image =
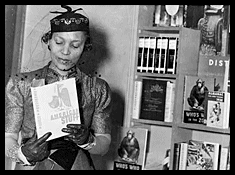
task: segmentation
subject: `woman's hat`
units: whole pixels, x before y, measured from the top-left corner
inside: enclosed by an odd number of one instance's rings
[[[51,32],[63,32],[80,31],[89,31],[89,19],[85,16],[79,13],[74,13],[79,10],[84,10],[81,8],[77,9],[72,11],[72,8],[66,5],[61,5],[61,7],[67,9],[67,12],[62,12],[54,11],[50,13],[59,13],[61,14],[50,20],[51,28]]]

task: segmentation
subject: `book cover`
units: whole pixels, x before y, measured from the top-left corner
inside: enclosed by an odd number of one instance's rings
[[[146,157],[147,139],[148,131],[147,129],[130,127],[120,127],[120,130],[117,139],[117,144],[116,153],[114,161],[114,170],[140,170],[144,169],[145,161]]]
[[[187,159],[188,147],[188,143],[184,142],[181,142],[180,145],[180,150],[179,165],[179,170],[186,170]]]
[[[209,91],[206,93],[205,102],[205,116],[207,120],[207,121],[206,125],[210,127],[220,128],[223,129],[228,128],[229,118],[229,114],[228,110],[230,109],[230,94],[225,92],[221,92]]]
[[[224,82],[224,88],[223,88],[225,92],[229,92],[230,94],[230,58],[229,60],[225,62],[225,67]]]
[[[143,79],[143,83],[142,94],[141,104],[140,119],[154,120],[159,121],[164,121],[165,108],[166,96],[167,81],[156,79]]]
[[[185,75],[184,86],[184,94],[183,99],[184,97],[183,112],[183,122],[185,123],[206,124],[206,119],[204,111],[205,111],[205,100],[206,92],[209,91],[220,91],[223,86],[223,84],[224,78],[220,76],[203,76],[191,75],[187,75],[186,77]]]
[[[32,96],[33,104],[37,135],[39,137],[43,136],[47,132],[52,132],[52,134],[48,140],[51,140],[68,134],[61,131],[62,128],[66,127],[67,124],[72,123],[80,123],[80,115],[76,89],[75,78],[71,78],[69,79],[37,87],[31,87]]]
[[[134,94],[133,107],[133,111],[132,118],[135,119],[139,119],[140,111],[141,98],[142,92],[142,81],[135,81],[134,86]]]
[[[167,122],[171,122],[173,121],[173,117],[174,101],[175,87],[175,83],[170,81],[167,81],[166,97],[165,108],[164,121]]]
[[[219,170],[226,170],[227,168],[228,154],[229,150],[228,147],[221,147],[219,164]]]
[[[203,141],[189,140],[188,145],[188,150],[187,159],[186,170],[218,170],[218,164],[220,148],[220,144],[218,143],[207,142]]]

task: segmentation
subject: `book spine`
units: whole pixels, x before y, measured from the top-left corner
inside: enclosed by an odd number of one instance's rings
[[[178,38],[169,38],[169,46],[167,58],[167,73],[171,74],[175,74],[176,72],[176,62],[177,54],[176,56],[177,50],[176,52],[177,46],[177,42]]]
[[[42,128],[43,130],[42,125],[43,127],[40,114],[39,104],[37,90],[35,87],[31,87],[32,96],[33,104],[34,113],[36,126],[38,136],[40,136],[40,135]]]
[[[134,90],[134,94],[133,109],[133,114],[132,118],[135,119],[139,119],[140,107],[141,100],[142,88],[142,81],[135,81]]]
[[[155,43],[157,43],[156,47],[156,51],[155,52],[156,54],[155,59],[155,63],[154,61],[155,67],[154,65],[155,68],[154,73],[160,73],[160,60],[161,52],[162,38],[161,37],[157,37],[157,42]]]
[[[143,61],[142,68],[142,72],[148,72],[148,68],[149,56],[150,40],[150,37],[144,37],[144,46]]]
[[[226,170],[227,162],[228,158],[227,160],[228,156],[228,148],[224,147],[222,147],[220,152],[220,156],[219,160],[220,158],[219,165],[219,170]]]
[[[154,18],[154,24],[155,26],[159,26],[160,22],[160,15],[161,9],[161,5],[155,5]]]
[[[156,37],[150,37],[150,42],[149,57],[148,68],[148,72],[153,73],[154,73],[154,67],[155,57],[156,43]]]
[[[179,168],[180,153],[180,145],[182,144],[178,143],[176,143],[174,144],[174,148],[173,163],[173,170],[178,170]]]
[[[143,57],[144,45],[144,37],[139,37],[139,42],[138,55],[137,68],[137,72],[142,72]]]
[[[166,72],[166,68],[167,56],[168,42],[168,38],[164,37],[162,38],[161,51],[160,59],[159,62],[160,60],[159,66],[160,64],[160,72],[161,74],[165,74]]]
[[[230,94],[229,92],[225,92],[225,102],[224,109],[224,113],[222,117],[223,117],[223,128],[225,129],[229,128],[229,124],[230,112]]]
[[[175,83],[173,83],[172,86],[172,95],[171,104],[170,113],[170,117],[169,122],[172,122],[173,121],[174,109],[175,95]]]
[[[165,111],[164,122],[171,122],[170,117],[171,119],[171,110],[172,106],[171,108],[172,102],[172,95],[173,87],[173,83],[169,81],[167,81],[166,96]]]
[[[184,142],[180,143],[181,144],[180,149],[180,155],[179,166],[179,170],[186,170],[187,157],[188,143],[182,143]]]

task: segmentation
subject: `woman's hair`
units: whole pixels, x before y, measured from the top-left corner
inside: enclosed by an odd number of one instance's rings
[[[87,35],[84,48],[84,51],[90,51],[92,48],[91,38],[89,32],[86,32],[86,37]],[[52,37],[52,34],[54,34],[50,31],[49,30],[46,34],[45,32],[41,38],[41,41],[46,44],[48,44],[48,43],[50,39],[51,41]],[[50,49],[49,44],[48,46],[49,51]]]

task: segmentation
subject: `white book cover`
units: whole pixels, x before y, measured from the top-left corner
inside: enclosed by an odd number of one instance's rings
[[[165,111],[164,121],[167,122],[172,122],[172,110],[174,103],[172,103],[173,101],[174,96],[173,95],[173,89],[174,83],[170,81],[167,82],[166,96]]]
[[[188,144],[189,143],[187,143],[181,142],[183,143],[179,143],[181,144],[180,149],[180,155],[179,166],[179,170],[186,170],[187,158]]]
[[[229,149],[226,147],[221,147],[220,156],[219,166],[219,170],[226,170],[228,157],[228,153]]]
[[[134,96],[133,107],[133,111],[132,118],[135,119],[139,119],[140,109],[141,98],[142,92],[142,81],[135,81],[134,86]]]
[[[31,87],[32,96],[34,112],[36,127],[38,138],[42,136],[48,132],[52,132],[52,135],[47,139],[50,140],[63,136],[68,134],[63,132],[62,133],[61,129],[66,127],[67,124],[71,123],[76,124],[80,124],[80,117],[79,106],[77,97],[77,93],[75,81],[75,78],[71,78],[69,79],[37,87]]]

